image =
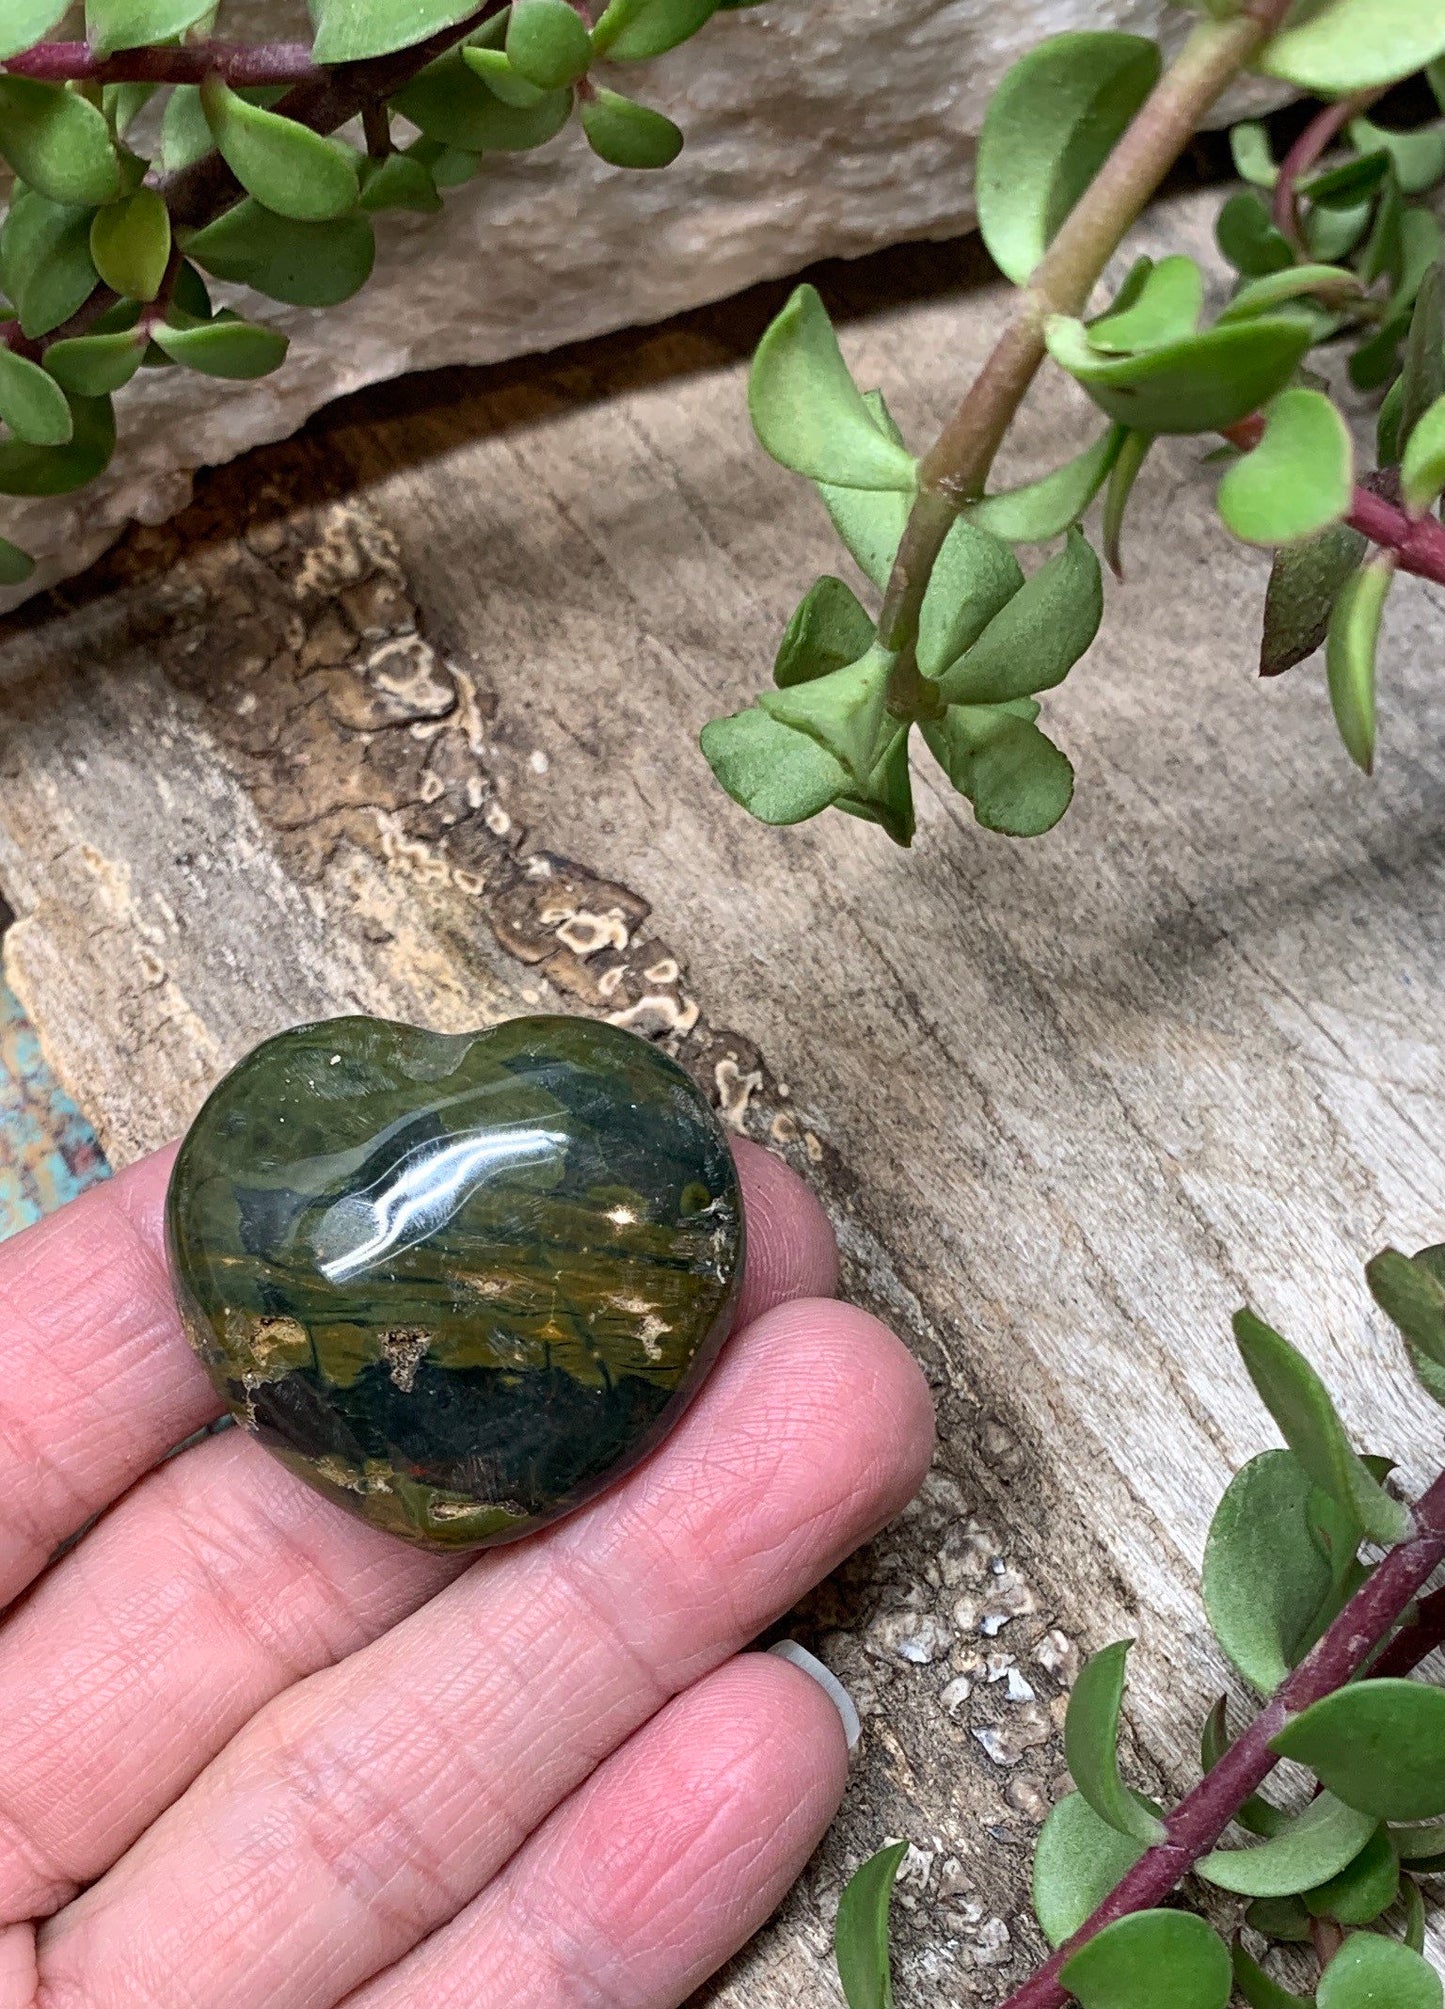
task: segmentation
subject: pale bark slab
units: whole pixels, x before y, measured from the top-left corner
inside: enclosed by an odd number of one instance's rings
[[[924,1499],[799,1620],[858,1694],[869,1726],[851,1803],[800,1891],[708,1999],[731,2006],[833,2002],[827,1928],[844,1875],[888,1834],[919,1845],[903,1887],[901,2004],[996,1998],[1037,1945],[1025,1908],[1028,1847],[1062,1768],[1057,1733],[1071,1649],[1137,1633],[1131,1721],[1143,1780],[1168,1788],[1190,1775],[1197,1723],[1223,1678],[1196,1596],[1207,1519],[1232,1468],[1272,1438],[1228,1346],[1228,1313],[1247,1297],[1313,1351],[1361,1438],[1424,1479],[1442,1439],[1364,1291],[1359,1265],[1386,1238],[1410,1246],[1445,1235],[1445,772],[1438,697],[1445,603],[1411,584],[1390,608],[1380,773],[1367,783],[1339,752],[1317,667],[1262,686],[1252,674],[1265,561],[1224,540],[1195,446],[1161,448],[1141,478],[1128,585],[1111,590],[1104,638],[1049,712],[1079,771],[1079,800],[1058,832],[1026,846],[992,837],[920,766],[921,834],[910,855],[840,815],[786,834],[753,826],[710,783],[694,732],[758,688],[783,621],[815,572],[847,567],[814,500],[749,442],[740,359],[770,303],[748,302],[540,363],[426,380],[336,410],[309,436],[212,479],[178,526],[135,535],[69,604],[34,608],[0,647],[0,887],[18,914],[5,959],[61,1073],[122,1159],[178,1130],[215,1074],[254,1040],[297,1018],[359,1007],[455,1028],[544,1002],[609,1013],[673,1044],[736,1121],[811,1172],[836,1218],[853,1290],[909,1335],[939,1395],[940,1457]],[[925,436],[987,346],[1002,300],[934,253],[835,276],[849,354],[915,439]],[[1021,476],[1082,445],[1097,421],[1056,376],[1027,412],[1011,467]]]

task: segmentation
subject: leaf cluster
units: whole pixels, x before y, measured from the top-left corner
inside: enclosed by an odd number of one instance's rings
[[[1235,1990],[1254,2009],[1443,2009],[1441,1980],[1423,1956],[1425,1887],[1445,1871],[1445,1689],[1412,1675],[1370,1673],[1370,1669],[1288,1711],[1267,1749],[1313,1774],[1315,1793],[1293,1812],[1256,1792],[1224,1803],[1239,1837],[1194,1858],[1193,1870],[1208,1887],[1249,1901],[1231,1946],[1202,1918],[1180,1909],[1127,1909],[1068,1950],[1059,1979],[1086,2009],[1225,2009]],[[1261,1700],[1274,1696],[1377,1569],[1369,1554],[1411,1537],[1412,1514],[1387,1488],[1389,1461],[1357,1453],[1325,1386],[1304,1355],[1252,1312],[1237,1313],[1233,1334],[1244,1369],[1285,1441],[1246,1464],[1223,1495],[1208,1535],[1202,1570],[1203,1600],[1220,1649]],[[1118,1641],[1086,1661],[1071,1692],[1063,1735],[1073,1790],[1053,1807],[1039,1835],[1032,1878],[1035,1911],[1049,1945],[1065,1950],[1153,1846],[1183,1848],[1186,1830],[1125,1779],[1119,1751],[1130,1641]],[[1422,1388],[1445,1406],[1445,1245],[1409,1257],[1389,1248],[1366,1266],[1370,1291],[1398,1328]],[[888,2003],[888,1892],[905,1844],[894,1844],[864,1864],[844,1894],[835,1949],[853,2009]],[[1328,1951],[1312,1996],[1292,1994],[1268,1971],[1271,1946],[1314,1943]],[[1227,1700],[1221,1695],[1199,1732],[1205,1787],[1231,1751]]]
[[[445,190],[473,177],[489,154],[532,150],[555,138],[576,110],[586,143],[606,164],[635,170],[667,166],[684,144],[676,124],[606,80],[691,38],[727,0],[612,0],[591,26],[570,0],[516,0],[464,35],[475,0],[312,0],[314,63],[366,66],[459,30],[455,44],[370,106],[385,137],[361,148],[290,115],[283,86],[232,86],[218,68],[198,85],[53,83],[0,70],[0,154],[15,178],[0,236],[0,495],[59,494],[82,486],[105,468],[116,434],[108,400],[141,368],[183,367],[230,380],[264,376],[282,363],[284,336],[213,305],[207,281],[216,279],[293,306],[324,308],[344,302],[370,278],[376,253],[374,218],[387,209],[435,213]],[[86,0],[86,40],[96,58],[166,47],[208,27],[212,0]],[[236,184],[236,195],[208,223],[178,222],[170,198],[208,156],[218,156]],[[13,0],[0,23],[0,64],[26,52],[54,28],[65,10],[52,0]],[[31,569],[23,553],[0,539],[0,583],[18,583]],[[413,137],[393,140],[392,115],[409,122]]]

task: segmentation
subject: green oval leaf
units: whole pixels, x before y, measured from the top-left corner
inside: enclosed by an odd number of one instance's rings
[[[1300,1997],[1276,1983],[1248,1953],[1237,1938],[1231,1951],[1236,1987],[1252,2009],[1316,2009],[1312,1999]]]
[[[1445,127],[1437,123],[1411,131],[1394,131],[1383,128],[1360,116],[1350,123],[1349,132],[1351,141],[1363,155],[1383,150],[1389,154],[1400,190],[1405,195],[1420,194],[1432,188],[1445,174]]]
[[[592,40],[596,51],[614,61],[645,60],[662,53],[688,39],[703,26],[717,9],[718,0],[611,0],[594,27]]]
[[[1100,439],[1074,459],[1036,481],[1016,489],[989,495],[965,506],[965,518],[1010,543],[1045,542],[1075,525],[1106,480],[1118,456],[1128,429],[1114,424]]]
[[[67,445],[54,447],[35,446],[16,440],[0,441],[0,493],[29,496],[52,496],[70,493],[96,478],[109,464],[115,445],[115,423],[109,397],[70,399],[73,433]]]
[[[26,582],[34,573],[35,561],[26,553],[9,541],[0,536],[0,586],[17,586]]]
[[[1344,268],[1323,264],[1306,264],[1266,275],[1243,284],[1217,318],[1220,323],[1266,313],[1291,300],[1315,294],[1334,306],[1362,294],[1365,288],[1357,275]]]
[[[835,1949],[840,1978],[850,2009],[892,2009],[893,1998],[889,1962],[889,1909],[894,1879],[909,1847],[905,1840],[889,1845],[867,1860],[847,1883],[841,1896],[835,1929]]]
[[[844,582],[826,574],[816,581],[791,617],[774,663],[774,682],[779,689],[806,682],[853,663],[866,653],[874,640],[874,622]]]
[[[503,50],[486,47],[468,46],[464,52],[466,64],[504,104],[523,109],[530,109],[538,104],[548,93],[531,83],[514,68]]]
[[[937,686],[948,704],[995,705],[1057,686],[1093,642],[1103,616],[1102,583],[1097,555],[1081,532],[1070,530],[1064,547],[1008,598],[970,649],[940,673]]]
[[[1297,387],[1283,391],[1265,409],[1265,430],[1258,445],[1227,469],[1218,489],[1218,509],[1229,530],[1246,542],[1273,546],[1311,537],[1341,519],[1351,510],[1354,483],[1353,444],[1347,424],[1330,398],[1318,390]]]
[[[287,304],[315,307],[334,305],[352,296],[370,276],[376,251],[371,219],[359,212],[330,222],[311,223],[280,217],[250,198],[186,241],[187,255],[216,278],[243,284]]]
[[[586,73],[592,57],[592,40],[586,25],[568,0],[511,0],[504,49],[512,68],[539,89],[548,90],[569,86]]]
[[[308,0],[315,29],[313,52],[315,62],[328,65],[357,61],[410,47],[467,18],[475,9],[475,0]]]
[[[35,340],[66,321],[86,301],[98,280],[89,252],[90,211],[57,205],[31,191],[16,192],[0,232],[0,284],[18,311],[23,334]]]
[[[828,316],[814,287],[800,285],[764,334],[754,357],[749,378],[749,410],[759,443],[780,464],[824,484],[851,488],[897,490],[911,496],[917,475],[913,458],[882,431],[862,399],[842,357]]]
[[[1314,1483],[1376,1540],[1385,1543],[1397,1541],[1410,1530],[1409,1511],[1387,1495],[1352,1448],[1326,1388],[1307,1360],[1285,1339],[1248,1310],[1236,1314],[1233,1323],[1236,1342],[1249,1376],[1291,1449]]]
[[[1392,83],[1420,69],[1445,52],[1445,0],[1324,0],[1314,0],[1291,25],[1265,45],[1256,67],[1305,91],[1327,96],[1343,95]]]
[[[1112,1923],[1088,1941],[1063,1967],[1058,1978],[1086,2009],[1225,2009],[1232,1987],[1233,1973],[1228,1950],[1204,1920],[1193,1914],[1174,1910],[1141,1911]]]
[[[1340,590],[1357,569],[1368,548],[1367,539],[1346,524],[1339,524],[1312,538],[1276,550],[1267,590],[1260,658],[1260,675],[1276,676],[1311,655],[1325,642],[1333,609]]]
[[[1392,1830],[1392,1838],[1401,1860],[1407,1863],[1425,1862],[1445,1854],[1445,1822],[1437,1822],[1419,1827],[1399,1827]]]
[[[1279,1897],[1303,1893],[1337,1874],[1359,1854],[1375,1832],[1376,1820],[1325,1792],[1275,1835],[1244,1849],[1213,1850],[1196,1865],[1199,1874],[1217,1887],[1252,1897]]]
[[[79,396],[98,397],[119,390],[139,370],[146,346],[144,339],[128,329],[114,332],[71,338],[50,345],[44,356],[44,366],[63,390]]]
[[[1310,1767],[1336,1798],[1377,1819],[1400,1822],[1425,1821],[1445,1812],[1445,1691],[1412,1680],[1379,1679],[1359,1681],[1319,1701],[1285,1726],[1271,1742],[1272,1751]]]
[[[37,363],[18,355],[7,347],[0,346],[0,416],[18,440],[41,446],[62,446],[72,438],[73,422],[69,404],[58,382]]]
[[[151,331],[153,341],[171,360],[207,375],[236,380],[251,380],[271,373],[283,362],[289,345],[286,335],[236,319],[218,319],[197,327],[181,327],[158,323]]]
[[[506,102],[491,90],[469,60],[476,52],[465,48],[452,51],[426,68],[391,100],[393,108],[412,121],[423,133],[450,148],[473,154],[494,151],[527,151],[553,139],[569,119],[575,96],[570,89],[545,92],[529,107]]]
[[[119,51],[162,43],[181,36],[214,11],[214,0],[86,0],[85,14],[86,40],[95,56],[104,57]]]
[[[912,504],[912,491],[858,489],[815,483],[836,532],[867,578],[881,591],[886,584]],[[902,447],[903,441],[880,393],[872,390],[863,394],[864,407],[882,434],[896,446]]]
[[[1301,1898],[1296,1895],[1279,1898],[1265,1898],[1252,1901],[1245,1911],[1245,1923],[1252,1929],[1273,1940],[1288,1944],[1309,1945],[1313,1936],[1313,1922]]]
[[[1383,553],[1367,560],[1342,587],[1332,612],[1327,638],[1327,679],[1333,711],[1344,746],[1364,773],[1372,772],[1376,730],[1376,654],[1384,606],[1394,575],[1394,553]]]
[[[759,820],[770,825],[789,825],[811,818],[830,806],[850,783],[842,767],[813,738],[776,721],[755,706],[739,713],[707,723],[700,736],[701,748],[718,782],[734,800]]]
[[[1408,1946],[1376,1934],[1360,1933],[1351,1936],[1322,1972],[1316,1996],[1317,2009],[1442,2009],[1445,1995],[1440,1978],[1431,1965]]]
[[[1279,170],[1274,160],[1269,136],[1265,126],[1257,121],[1246,121],[1231,127],[1229,135],[1232,159],[1237,173],[1241,179],[1264,189],[1273,189],[1277,183]]]
[[[1377,193],[1392,170],[1391,157],[1385,149],[1379,149],[1365,156],[1348,159],[1343,163],[1316,176],[1301,186],[1299,194],[1313,205],[1349,211]]]
[[[1158,47],[1139,36],[1107,33],[1066,33],[1040,43],[1008,71],[987,106],[976,160],[976,196],[980,229],[987,248],[1008,279],[1024,284],[1068,215],[1146,99],[1160,75]]]
[[[1146,432],[1131,430],[1126,432],[1121,450],[1110,475],[1106,491],[1102,525],[1102,542],[1106,561],[1117,578],[1123,579],[1122,536],[1125,513],[1135,484],[1154,442],[1154,436]]]
[[[273,213],[300,221],[321,222],[341,216],[355,207],[359,192],[356,168],[348,152],[329,139],[295,121],[248,102],[212,72],[201,85],[201,106],[219,152],[247,192]]]
[[[1262,276],[1286,269],[1295,263],[1295,254],[1288,240],[1273,224],[1268,206],[1253,191],[1240,191],[1224,204],[1216,221],[1216,240],[1223,255],[1237,270],[1248,276]]]
[[[1366,1266],[1367,1282],[1376,1301],[1401,1331],[1416,1377],[1437,1402],[1445,1403],[1445,1265],[1440,1248],[1421,1251],[1412,1259],[1391,1248],[1379,1253]]]
[[[1401,466],[1401,492],[1406,508],[1416,514],[1424,513],[1445,488],[1445,397],[1439,397],[1421,416],[1409,436]]]
[[[1145,1852],[1145,1844],[1119,1832],[1098,1817],[1080,1792],[1071,1793],[1052,1808],[1040,1831],[1034,1859],[1032,1889],[1034,1909],[1049,1944],[1056,1948],[1073,1935]]]
[[[1024,575],[1007,544],[964,518],[952,524],[931,574],[920,615],[916,656],[921,673],[931,678],[939,675],[978,640],[1024,584]]]
[[[403,209],[421,213],[435,213],[441,209],[442,201],[432,174],[424,163],[406,153],[393,152],[383,158],[365,160],[360,167],[360,206],[368,215],[391,209]]]
[[[887,691],[895,656],[874,643],[860,660],[819,678],[787,689],[762,692],[757,703],[774,719],[812,737],[845,769],[855,782],[866,787],[883,749]]]
[[[596,86],[581,104],[580,118],[585,136],[593,152],[613,166],[639,170],[664,168],[674,161],[685,143],[681,130],[665,115],[604,87]]]
[[[1297,320],[1266,316],[1217,326],[1200,334],[1133,357],[1104,356],[1094,349],[1082,322],[1055,316],[1046,325],[1046,342],[1055,360],[1073,375],[1110,417],[1134,430],[1156,433],[1219,431],[1250,414],[1283,389],[1311,344],[1310,329]]]
[[[167,203],[156,190],[143,187],[121,201],[97,211],[92,221],[89,241],[91,258],[99,277],[119,295],[144,302],[155,300],[168,268],[171,252],[171,227]]]
[[[0,63],[28,49],[48,35],[62,20],[69,7],[69,0],[7,0],[0,21]],[[17,579],[2,583],[20,583]]]
[[[1354,1861],[1329,1880],[1303,1894],[1308,1910],[1315,1916],[1330,1918],[1343,1925],[1366,1925],[1377,1919],[1398,1897],[1400,1886],[1399,1858],[1387,1827],[1380,1825]]]
[[[1090,346],[1106,354],[1134,354],[1194,335],[1203,305],[1203,274],[1195,262],[1186,256],[1168,256],[1150,268],[1131,304],[1089,324]]]
[[[0,76],[0,151],[21,181],[55,203],[86,208],[113,201],[121,192],[120,164],[105,116],[86,99],[61,87],[20,76]]]
[[[894,842],[905,848],[911,845],[915,829],[908,747],[909,726],[901,722],[886,741],[884,749],[866,787],[850,786],[849,791],[839,795],[833,806],[843,812],[879,824]]]
[[[1201,1569],[1204,1606],[1219,1643],[1239,1672],[1263,1695],[1272,1694],[1312,1642],[1318,1618],[1334,1588],[1334,1573],[1311,1536],[1308,1507],[1314,1485],[1291,1450],[1272,1450],[1252,1459],[1232,1480],[1215,1511]]]
[[[1024,699],[1000,707],[949,705],[942,720],[922,724],[923,737],[955,788],[972,802],[980,826],[1011,837],[1030,838],[1044,834],[1061,820],[1072,798],[1075,774],[1065,754],[1019,709],[1025,705],[1038,710],[1033,700]]]

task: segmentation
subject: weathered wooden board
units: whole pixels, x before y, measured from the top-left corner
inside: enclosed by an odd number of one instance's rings
[[[1210,1512],[1232,1466],[1271,1438],[1227,1343],[1227,1315],[1246,1296],[1314,1350],[1361,1435],[1423,1478],[1440,1442],[1362,1288],[1360,1262],[1387,1237],[1412,1245],[1445,1233],[1445,780],[1439,676],[1445,605],[1413,586],[1391,607],[1380,776],[1366,783],[1339,753],[1316,668],[1262,687],[1251,670],[1264,561],[1225,542],[1195,446],[1160,450],[1141,479],[1127,586],[1111,590],[1105,638],[1050,711],[1080,773],[1078,803],[1055,834],[1026,846],[989,836],[920,768],[921,834],[909,855],[840,815],[787,834],[754,827],[713,786],[694,743],[698,725],[756,689],[793,600],[839,557],[816,502],[749,443],[741,359],[776,294],[534,363],[418,380],[334,409],[304,437],[216,476],[177,526],[137,535],[77,593],[12,625],[0,651],[0,886],[17,913],[6,961],[62,1075],[122,1159],[179,1129],[221,1066],[286,1021],[356,1007],[457,1027],[546,1000],[610,1014],[674,1045],[741,1127],[782,1147],[815,1177],[838,1223],[854,1290],[910,1335],[940,1398],[938,1470],[918,1507],[812,1602],[802,1621],[871,1713],[851,1806],[786,1912],[708,1996],[738,2006],[832,2001],[827,1923],[846,1870],[890,1833],[919,1843],[905,1887],[901,2001],[942,2005],[998,1995],[1037,1945],[1024,1900],[1028,1845],[1061,1769],[1057,1732],[1072,1646],[1138,1633],[1131,1721],[1145,1779],[1182,1780],[1202,1708],[1223,1679],[1196,1600],[1196,1569]],[[1000,299],[956,249],[890,257],[827,279],[851,314],[844,345],[911,435],[926,435],[987,345]],[[1027,415],[1012,466],[1022,475],[1084,442],[1094,423],[1070,387],[1048,380]]]

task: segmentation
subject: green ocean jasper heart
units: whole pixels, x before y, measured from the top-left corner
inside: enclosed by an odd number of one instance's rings
[[[633,1034],[578,1018],[535,1016],[473,1034],[441,1035],[366,1016],[300,1026],[258,1046],[217,1086],[184,1140],[170,1182],[166,1227],[173,1280],[189,1338],[238,1422],[311,1486],[373,1524],[427,1549],[462,1550],[514,1539],[569,1511],[637,1463],[678,1420],[726,1337],[742,1266],[745,1227],[733,1160],[716,1117],[681,1067]]]

